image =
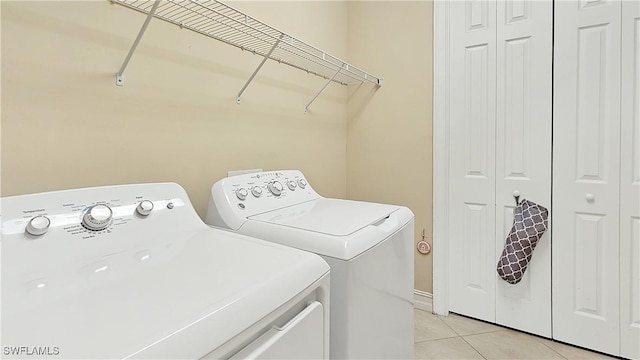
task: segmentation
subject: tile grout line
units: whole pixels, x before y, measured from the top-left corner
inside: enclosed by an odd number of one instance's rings
[[[484,334],[509,330],[508,328],[502,327],[498,325],[494,324],[487,323],[487,324],[492,325],[498,329],[493,330],[476,332],[469,334],[461,334],[459,333],[444,320],[440,319],[446,325],[455,333],[460,337],[467,336]],[[471,319],[464,317],[462,317],[466,320],[474,320],[476,319]],[[480,321],[484,324],[486,322]]]
[[[428,340],[414,341],[414,344],[419,344],[428,342],[432,342],[437,341],[450,339],[459,338],[462,336],[457,335],[455,336],[446,337],[430,339]]]
[[[441,338],[437,338],[419,341],[414,341],[414,343],[422,343],[424,342],[438,340],[455,338],[460,336],[457,332],[450,327],[439,315],[436,315],[432,313],[428,315],[435,317],[441,323],[446,327],[450,329],[455,335],[456,336],[446,336]]]
[[[530,336],[538,343],[543,345],[564,359],[570,359],[560,353],[552,347],[548,345],[547,344],[546,342],[541,340],[553,341],[551,342],[555,341],[551,338],[546,338],[546,337],[534,334],[527,334]]]
[[[470,346],[481,358],[486,360],[487,358],[464,338],[464,336],[460,334],[454,329],[448,323],[442,319],[440,319],[441,321],[455,333],[459,336],[456,336],[459,338]]]
[[[462,337],[465,336],[471,336],[487,334],[499,332],[502,332],[507,330],[509,329],[497,329],[499,330],[485,331],[477,332],[466,334],[461,334],[457,335]]]
[[[516,330],[517,335],[526,335],[531,338],[537,343],[541,345],[543,345],[557,355],[562,359],[566,360],[570,359],[560,353],[543,342],[539,340],[537,335],[534,335],[520,332]],[[482,356],[483,356],[483,358],[487,359],[483,354],[470,343],[467,341],[466,337],[468,337],[478,335],[482,335],[480,334],[472,334],[470,335],[462,336],[463,340],[468,344]],[[506,330],[504,331],[508,330],[510,329],[504,329]],[[488,333],[483,333],[486,334]]]
[[[468,342],[464,336],[460,336],[461,339],[466,343],[475,351],[484,359],[487,360],[487,358],[477,349],[470,343]]]
[[[463,336],[460,334],[454,329],[444,320],[438,316],[439,319],[458,336]]]
[[[537,342],[543,345],[552,351],[557,354],[564,359],[569,359],[566,357],[562,354],[557,351],[553,348],[544,343],[544,342],[539,341]]]

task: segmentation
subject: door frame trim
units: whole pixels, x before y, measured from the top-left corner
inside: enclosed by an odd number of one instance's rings
[[[433,233],[433,302],[432,309],[433,313],[446,316],[449,312],[449,289],[448,285],[449,275],[448,263],[449,251],[449,154],[449,100],[450,94],[449,84],[450,74],[449,53],[450,41],[449,37],[450,9],[449,1],[437,0],[434,2],[433,77],[434,81],[433,98],[433,201],[432,207]]]

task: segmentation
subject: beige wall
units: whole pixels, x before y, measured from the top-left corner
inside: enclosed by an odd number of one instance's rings
[[[410,207],[416,215],[416,235],[424,229],[431,240],[431,4],[426,2],[260,1],[237,1],[230,4],[275,27],[292,34],[385,79],[385,85],[373,94],[373,85],[349,88],[331,84],[312,106],[310,114],[303,114],[304,106],[326,81],[284,65],[268,62],[244,94],[242,105],[235,104],[235,95],[262,59],[236,48],[160,21],[152,21],[125,74],[125,87],[115,87],[115,76],[144,19],[144,15],[105,0],[91,1],[0,1],[2,42],[1,165],[2,196],[71,188],[126,183],[173,181],[184,186],[201,217],[205,215],[210,185],[229,170],[259,168],[267,169],[300,168],[322,195],[400,204]],[[416,288],[431,292],[431,257],[416,256]]]
[[[374,93],[370,91],[350,91],[348,107],[347,170],[347,196],[352,199],[405,205],[413,211],[416,217],[416,244],[420,239],[423,228],[430,244],[432,231],[432,20],[433,5],[430,1],[398,1],[380,2],[349,2],[349,59],[355,64],[366,64],[367,70],[378,76],[384,77],[384,85]],[[420,255],[415,251],[415,288],[427,292],[432,292],[432,255]]]
[[[125,87],[115,87],[115,76],[144,19],[143,14],[103,0],[97,1],[1,1],[2,52],[2,196],[71,188],[124,183],[174,181],[185,187],[199,214],[205,216],[210,185],[229,170],[259,168],[265,169],[300,168],[319,192],[327,196],[342,197],[346,195],[346,143],[347,87],[331,85],[312,106],[310,114],[304,115],[304,106],[324,84],[325,80],[284,65],[268,62],[245,92],[241,106],[234,103],[236,94],[262,59],[228,45],[160,21],[152,21],[125,73]],[[345,2],[242,2],[230,3],[263,21],[305,40],[339,57],[347,56],[347,7]]]

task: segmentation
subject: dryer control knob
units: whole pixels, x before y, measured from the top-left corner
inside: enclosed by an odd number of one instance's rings
[[[298,179],[297,182],[299,187],[303,189],[307,186],[307,184],[306,180],[302,179]]]
[[[99,204],[90,207],[85,213],[82,219],[83,226],[89,230],[98,231],[102,230],[106,228],[111,224],[113,213],[110,207],[104,204]]]
[[[275,196],[280,196],[283,190],[284,189],[282,184],[278,181],[274,181],[268,184],[268,190]]]
[[[146,200],[144,200],[140,202],[136,208],[136,211],[139,215],[144,216],[148,216],[152,211],[154,207],[154,205],[152,201]]]
[[[288,188],[292,191],[295,191],[297,185],[295,181],[288,181],[287,184]]]
[[[251,192],[254,197],[260,197],[262,194],[262,189],[258,186],[254,186],[253,188],[252,186]]]
[[[42,235],[47,232],[50,226],[50,219],[44,215],[40,215],[34,217],[30,219],[26,227],[26,232],[32,235],[37,236]]]
[[[248,191],[244,188],[240,188],[235,191],[235,192],[238,199],[242,201],[246,199],[248,195]]]

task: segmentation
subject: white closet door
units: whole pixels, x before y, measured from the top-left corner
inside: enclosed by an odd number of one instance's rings
[[[558,340],[613,354],[619,353],[620,340],[619,311],[619,252],[620,114],[620,34],[621,3],[617,1],[581,1],[555,2],[554,88],[553,187],[553,337]]]
[[[622,60],[621,145],[620,232],[620,282],[621,356],[633,359],[640,359],[640,1],[623,1],[622,6]]]
[[[495,322],[495,264],[495,214],[495,149],[496,43],[495,26],[496,14],[495,1],[475,1],[451,2],[450,83],[450,231],[449,268],[450,310],[484,320]]]
[[[552,59],[553,2],[549,1],[520,1],[510,0],[497,2],[497,116],[496,139],[496,244],[495,263],[500,256],[512,224],[515,205],[513,192],[518,191],[525,198],[551,209]],[[494,274],[496,281],[496,323],[551,338],[551,232],[547,231],[536,247],[530,264],[521,282],[512,286]]]

